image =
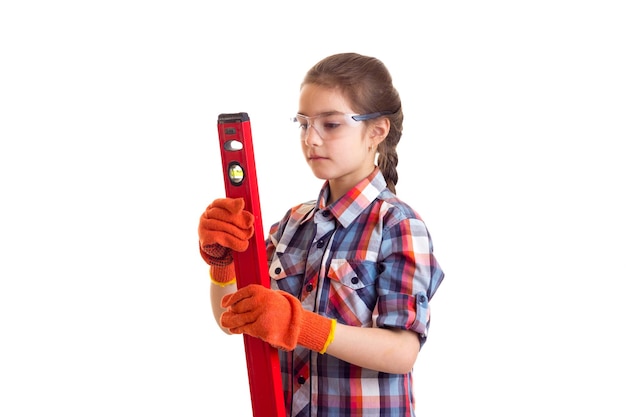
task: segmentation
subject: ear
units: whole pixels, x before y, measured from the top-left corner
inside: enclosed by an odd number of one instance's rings
[[[375,146],[376,146],[386,138],[389,132],[390,128],[390,119],[384,117],[373,120],[369,127],[369,136]]]

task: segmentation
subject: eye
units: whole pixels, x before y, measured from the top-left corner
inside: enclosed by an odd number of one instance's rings
[[[323,120],[323,126],[325,130],[331,130],[336,129],[342,126],[343,122],[343,121],[335,117],[333,118],[327,118]]]
[[[297,124],[299,129],[303,130],[307,130],[308,126],[308,123],[306,119],[303,119],[298,117],[294,117],[292,120],[293,122]]]

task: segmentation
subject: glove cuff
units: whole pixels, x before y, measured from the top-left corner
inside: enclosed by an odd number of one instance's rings
[[[211,280],[213,283],[222,287],[232,284],[236,282],[234,263],[231,262],[228,266],[223,266],[211,265],[209,273]]]
[[[321,315],[305,310],[303,313],[300,332],[298,338],[298,344],[314,351],[324,354],[329,345],[332,343],[335,334],[336,320],[321,316]]]

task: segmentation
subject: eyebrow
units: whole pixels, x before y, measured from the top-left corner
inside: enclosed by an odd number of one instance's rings
[[[307,117],[314,117],[325,116],[341,114],[347,114],[342,112],[335,110],[332,111],[328,111],[319,113],[313,116],[309,116],[306,114],[299,111],[297,114],[300,115]]]

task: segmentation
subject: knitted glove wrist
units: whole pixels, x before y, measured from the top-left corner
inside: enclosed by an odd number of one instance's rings
[[[236,282],[234,263],[231,262],[229,265],[223,266],[211,265],[209,273],[212,282],[217,285],[223,287],[227,285],[235,284]]]

